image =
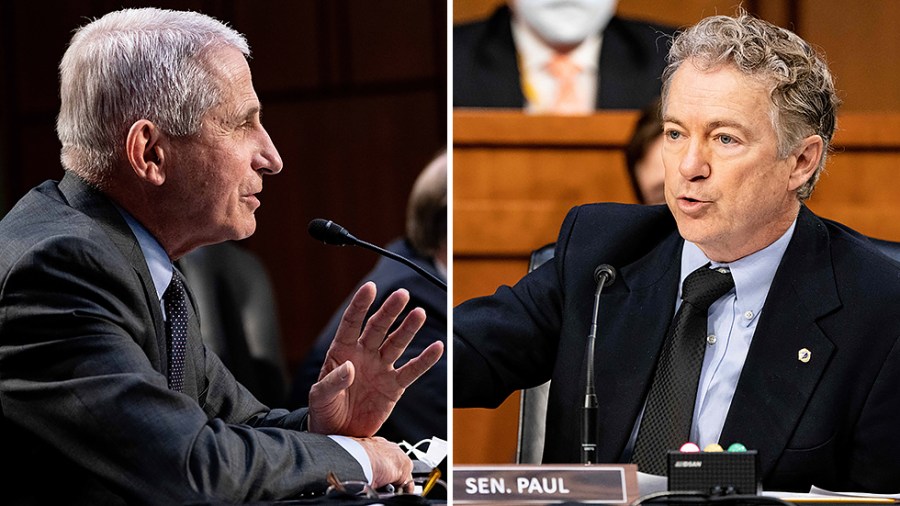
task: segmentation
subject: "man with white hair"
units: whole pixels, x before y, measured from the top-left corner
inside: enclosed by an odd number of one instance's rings
[[[404,290],[393,293],[363,328],[362,321],[375,295],[374,284],[363,285],[350,304],[324,364],[322,379],[311,389],[309,409],[293,412],[265,407],[240,385],[202,342],[191,292],[172,262],[201,245],[251,236],[265,176],[280,172],[283,162],[260,120],[261,110],[247,61],[249,50],[245,37],[215,19],[197,13],[150,9],[114,11],[76,31],[60,65],[62,103],[57,125],[66,173],[60,182],[47,181],[24,196],[0,223],[0,406],[2,410],[0,442],[7,464],[0,488],[9,504],[74,504],[236,502],[322,494],[329,472],[344,480],[363,480],[376,487],[392,484],[410,488],[412,463],[395,444],[373,436],[405,388],[439,359],[443,346],[436,342],[398,369],[393,366],[426,317],[421,309],[413,309],[393,333],[386,333],[409,299]],[[44,477],[48,484],[35,486],[35,477]]]

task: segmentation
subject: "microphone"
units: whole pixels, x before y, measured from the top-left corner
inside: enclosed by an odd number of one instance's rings
[[[346,246],[344,245],[359,246],[372,251],[408,266],[426,279],[446,292],[448,286],[444,282],[407,258],[357,238],[343,227],[330,220],[320,219],[313,219],[308,226],[309,234],[315,239],[331,245]]]
[[[586,361],[585,395],[583,408],[582,431],[582,464],[591,464],[597,462],[596,456],[597,446],[596,438],[597,432],[597,417],[598,405],[595,390],[594,367],[596,335],[600,296],[603,288],[613,284],[616,278],[616,270],[608,264],[601,264],[594,271],[593,276],[596,283],[591,327],[589,333],[585,357]]]

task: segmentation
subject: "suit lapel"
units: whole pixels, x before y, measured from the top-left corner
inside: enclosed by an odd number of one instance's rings
[[[68,172],[59,183],[59,189],[72,207],[91,217],[102,227],[106,234],[132,266],[141,283],[154,324],[157,338],[156,346],[142,346],[155,367],[164,374],[168,374],[166,361],[161,358],[166,356],[166,344],[165,331],[162,314],[156,290],[145,259],[136,238],[120,213],[105,195],[91,187],[80,178]],[[155,356],[151,350],[156,350]]]
[[[761,473],[764,478],[771,470],[787,445],[804,410],[829,361],[835,345],[821,332],[816,322],[822,316],[840,307],[834,276],[827,233],[821,222],[803,206],[794,234],[777,271],[761,314],[720,439],[724,446],[738,441],[759,452]],[[809,361],[800,360],[801,349],[810,351]]]
[[[201,384],[205,375],[205,370],[198,370],[198,364],[205,364],[205,351],[201,333],[200,320],[197,310],[197,302],[187,282],[185,284],[188,300],[188,324],[187,353],[184,366],[185,380],[182,392],[195,400],[199,399]],[[181,273],[183,279],[188,279]]]
[[[609,293],[601,296],[597,341],[596,382],[598,386],[598,401],[602,409],[598,455],[601,461],[614,462],[619,461],[641,409],[665,334],[673,313],[679,275],[682,240],[677,233],[672,233],[665,241],[643,258],[620,269],[618,281],[609,287]]]

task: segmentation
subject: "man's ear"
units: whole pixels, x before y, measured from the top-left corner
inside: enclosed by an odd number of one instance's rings
[[[154,185],[159,186],[165,182],[166,176],[166,170],[165,161],[166,153],[161,142],[164,135],[154,123],[145,119],[141,119],[133,124],[129,130],[126,140],[126,154],[131,167],[139,179],[146,181]]]
[[[808,181],[815,172],[824,153],[824,142],[820,135],[812,135],[802,140],[800,145],[795,151],[796,162],[791,172],[789,180],[789,191],[795,191]]]

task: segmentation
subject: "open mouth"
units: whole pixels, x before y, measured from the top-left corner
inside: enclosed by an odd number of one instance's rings
[[[679,208],[686,213],[692,214],[701,212],[709,206],[712,202],[703,200],[692,197],[683,196],[678,198]]]

